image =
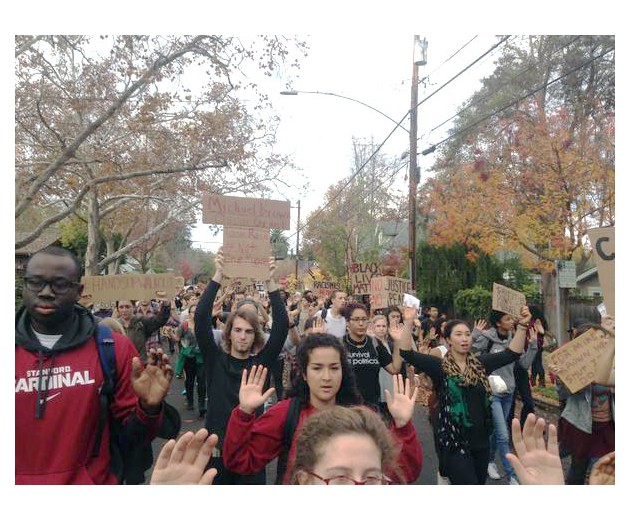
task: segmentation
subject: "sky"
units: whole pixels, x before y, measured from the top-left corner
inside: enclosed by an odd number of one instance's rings
[[[428,37],[428,64],[420,69],[420,78],[428,74],[433,84],[419,90],[419,100],[426,96],[488,49],[494,34],[618,34],[619,61],[617,110],[621,135],[627,135],[627,41],[621,35],[621,2],[554,2],[535,0],[519,5],[496,1],[424,3],[393,0],[383,3],[320,0],[316,3],[277,1],[187,2],[181,3],[111,0],[106,5],[72,1],[45,2],[33,0],[27,3],[15,3],[7,10],[2,44],[4,69],[9,75],[13,64],[13,34],[287,34],[310,35],[311,55],[303,61],[299,79],[294,80],[294,89],[335,92],[368,103],[398,121],[409,108],[413,33]],[[167,494],[148,485],[107,490],[41,487],[36,504],[31,487],[13,487],[14,430],[11,425],[0,432],[3,464],[0,478],[7,506],[52,518],[111,518],[112,508],[93,506],[106,503],[147,516],[156,511],[162,517],[185,514],[208,514],[233,517],[264,517],[273,504],[292,506],[301,519],[320,518],[323,507],[331,517],[385,518],[409,514],[441,514],[445,503],[468,518],[487,518],[489,508],[481,506],[489,500],[513,519],[531,517],[533,509],[547,518],[574,513],[575,519],[602,515],[602,504],[613,505],[604,514],[613,514],[622,489],[593,491],[586,496],[580,488],[520,488],[518,502],[529,506],[518,508],[508,489],[457,489],[458,501],[450,503],[455,490],[436,486],[424,491],[410,487],[382,490],[395,500],[347,500],[340,490],[293,489],[270,498],[274,490],[248,490],[249,504],[242,501],[243,489],[173,489]],[[350,173],[352,135],[381,142],[394,127],[387,119],[356,103],[323,95],[284,97],[274,93],[285,88],[279,84],[268,92],[282,119],[277,150],[292,154],[313,188],[307,198],[297,193],[277,194],[294,202],[300,197],[304,215],[322,202],[326,187]],[[419,137],[453,115],[460,103],[473,93],[484,70],[472,70],[418,108]],[[4,172],[12,172],[13,92],[11,80],[3,81]],[[2,367],[5,386],[1,394],[7,417],[13,417],[14,401],[10,392],[11,357]],[[406,134],[398,129],[382,150],[395,156],[408,149]],[[3,294],[12,294],[12,261],[7,254],[1,284]],[[618,150],[618,186],[622,184],[626,163],[624,146]],[[9,219],[13,193],[8,189],[2,191],[2,207]],[[419,141],[419,151],[441,138],[436,132]],[[447,64],[441,64],[476,34],[482,34]],[[432,156],[418,157],[423,171],[431,166]],[[626,220],[624,204],[619,205],[616,218]],[[195,240],[217,240],[217,238],[195,233]],[[11,328],[9,312],[4,314],[4,330]],[[619,315],[624,313],[623,298],[618,298]],[[295,213],[291,233],[295,232]]]
[[[401,125],[408,129],[414,44],[414,33],[389,33],[383,36],[366,33],[349,37],[346,32],[299,35],[310,47],[308,56],[300,59],[301,68],[292,82],[292,89],[303,92],[295,96],[280,95],[287,77],[281,76],[263,84],[280,119],[275,152],[291,156],[304,180],[296,179],[297,189],[283,189],[270,197],[290,201],[293,206],[291,228],[285,234],[290,238],[291,248],[295,247],[297,223],[297,201],[300,200],[302,224],[307,215],[321,206],[328,187],[352,173],[353,156],[352,147],[353,137],[378,147],[384,142],[381,152],[392,157],[398,157],[409,150],[409,134],[394,124],[405,117]],[[491,32],[481,35],[454,31],[418,34],[427,40],[427,63],[418,70],[419,82],[418,101],[432,96],[418,107],[418,152],[443,139],[452,123],[442,124],[457,113],[462,104],[480,87],[480,79],[492,73],[499,48],[483,58],[439,92],[433,93],[486,53],[498,40]],[[193,246],[214,251],[220,246],[222,237],[212,235],[207,225],[199,224],[192,231]],[[422,173],[430,168],[435,156],[419,154],[418,163]],[[405,179],[408,169],[404,168],[396,175],[397,187],[408,190]],[[322,92],[330,95],[304,92]]]

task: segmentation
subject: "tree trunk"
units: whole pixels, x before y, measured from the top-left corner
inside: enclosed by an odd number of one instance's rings
[[[113,235],[109,236],[105,236],[105,240],[107,255],[108,256],[112,255],[115,251],[115,247]],[[113,262],[107,265],[108,271],[108,275],[113,275],[118,273],[118,269],[120,264],[120,258]]]
[[[557,337],[559,346],[568,340],[569,316],[568,293],[568,289],[559,289],[559,312],[557,305],[558,299],[557,276],[557,271],[555,268],[551,271],[542,273],[542,287],[543,309],[544,315],[547,321],[550,333]]]
[[[88,197],[88,240],[85,263],[85,273],[89,276],[95,276],[99,274],[98,264],[100,245],[100,234],[99,230],[100,224],[100,220],[98,200],[98,195],[95,188],[90,190]]]

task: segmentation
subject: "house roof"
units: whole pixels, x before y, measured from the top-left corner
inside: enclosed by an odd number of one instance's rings
[[[577,276],[575,281],[580,282],[593,276],[597,274],[597,267],[595,266],[591,268],[590,268],[578,275]]]

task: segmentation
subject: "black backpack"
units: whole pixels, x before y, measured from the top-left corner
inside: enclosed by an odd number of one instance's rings
[[[153,465],[153,455],[151,442],[146,440],[145,433],[146,429],[133,414],[124,428],[120,421],[110,415],[110,468],[117,478],[120,484],[142,484],[145,480],[145,472]],[[104,379],[103,387],[100,392],[100,408],[97,431],[92,456],[98,456],[105,424],[110,410],[110,406],[114,399],[117,377],[115,354],[115,344],[109,328],[99,324],[95,337]],[[166,439],[176,438],[181,428],[181,418],[178,411],[164,400],[163,422],[156,436]]]
[[[287,468],[288,461],[288,457],[296,427],[298,423],[301,410],[301,400],[297,397],[293,397],[290,402],[288,416],[283,428],[283,448],[278,458],[275,485],[281,485]]]

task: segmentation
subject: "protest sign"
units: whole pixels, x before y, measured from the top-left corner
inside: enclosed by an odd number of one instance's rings
[[[225,226],[247,227],[290,230],[290,202],[266,199],[262,199],[204,194],[202,198],[203,209],[202,222],[210,224],[221,224]]]
[[[83,293],[80,303],[85,306],[91,302],[111,302],[119,300],[149,300],[161,297],[172,298],[177,294],[175,277],[171,274],[124,274],[122,275],[90,276],[83,276],[81,282],[84,286]]]
[[[185,282],[185,280],[183,276],[178,276],[176,277],[175,278],[175,288],[177,292],[181,292],[184,288]]]
[[[351,294],[357,295],[370,294],[370,280],[375,276],[380,275],[380,265],[376,262],[352,262],[350,269]]]
[[[405,293],[412,293],[411,282],[406,279],[388,276],[379,276],[371,278],[370,284],[371,288],[371,305],[372,309],[383,309],[393,305],[399,307],[403,307],[404,297]]]
[[[520,292],[496,283],[493,283],[492,304],[492,309],[500,311],[515,317],[519,317],[520,315],[521,308],[526,305],[526,298],[524,294]]]
[[[549,363],[558,367],[557,374],[563,382],[573,394],[593,382],[595,373],[596,361],[604,349],[605,345],[602,332],[595,329],[591,329],[553,352],[549,354]]]
[[[328,298],[335,291],[342,291],[344,290],[340,282],[324,281],[314,281],[312,290],[317,297]]]
[[[271,249],[269,235],[269,229],[264,229],[252,227],[240,227],[224,226],[223,235],[224,275],[233,278],[244,278],[267,279],[269,274],[269,262],[271,254]]]
[[[615,226],[611,227],[591,229],[587,231],[593,250],[600,284],[603,292],[603,296],[607,313],[612,316],[615,316]]]

